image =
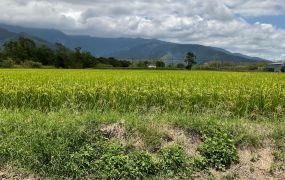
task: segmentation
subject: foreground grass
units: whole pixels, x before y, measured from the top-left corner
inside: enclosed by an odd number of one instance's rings
[[[197,172],[205,170],[209,167],[198,152],[194,154],[187,154],[183,146],[177,142],[170,146],[165,146],[165,141],[170,141],[168,132],[169,128],[177,128],[202,140],[206,136],[214,136],[218,131],[231,135],[235,146],[241,148],[261,148],[267,139],[272,140],[275,151],[275,170],[283,171],[284,155],[285,151],[284,144],[284,121],[256,121],[240,118],[228,118],[215,115],[203,114],[198,115],[185,113],[155,113],[141,114],[137,112],[128,113],[87,111],[83,112],[65,110],[45,113],[39,110],[0,110],[0,166],[10,165],[14,167],[23,168],[29,171],[42,176],[53,177],[108,177],[112,178],[157,176],[161,177],[168,176],[189,177]],[[125,130],[121,136],[112,135],[113,132],[102,130],[109,125],[117,123],[123,125]],[[138,136],[145,146],[136,147],[133,140]]]

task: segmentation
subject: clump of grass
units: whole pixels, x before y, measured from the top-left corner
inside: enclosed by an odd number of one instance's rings
[[[274,153],[274,164],[272,168],[273,173],[276,172],[284,172],[285,170],[285,134],[284,122],[282,123],[279,122],[278,125],[278,129],[277,127],[273,135],[275,141],[274,146],[275,144]]]
[[[155,128],[148,126],[150,125],[143,124],[145,125],[141,125],[136,129],[138,130],[146,145],[147,149],[151,152],[158,152],[160,149],[162,144],[162,140],[165,135],[163,132],[159,131],[159,129],[155,129]]]

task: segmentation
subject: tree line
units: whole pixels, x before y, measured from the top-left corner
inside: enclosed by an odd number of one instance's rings
[[[119,60],[112,57],[108,58],[102,57],[97,57],[93,56],[89,51],[83,51],[79,46],[73,50],[66,47],[60,43],[56,43],[53,45],[46,45],[42,43],[38,43],[33,40],[29,38],[24,37],[20,37],[17,39],[6,42],[0,50],[0,67],[4,67],[8,68],[16,66],[22,67],[35,68],[45,67],[68,68],[78,69],[85,68],[145,68],[156,67],[154,68],[186,69],[190,70],[195,63],[196,65],[196,57],[192,52],[188,52],[185,59],[185,64],[180,63],[175,66],[171,65],[166,65],[162,60],[152,61],[136,61],[132,62],[125,60]]]
[[[40,45],[31,39],[25,37],[21,37],[16,40],[14,40],[4,43],[3,47],[0,52],[0,64],[3,67],[7,67],[15,65],[28,66],[34,67],[43,66],[51,66],[59,68],[94,68],[99,66],[102,67],[129,67],[131,64],[131,62],[123,60],[119,60],[114,58],[94,57],[90,52],[84,51],[79,47],[72,50],[66,47],[62,43],[57,43],[50,47],[42,44]]]

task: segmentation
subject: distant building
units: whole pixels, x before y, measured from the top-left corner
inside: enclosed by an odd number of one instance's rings
[[[150,64],[152,65],[148,65],[148,68],[151,68],[156,69],[157,67],[158,66],[154,65]]]
[[[271,63],[267,65],[267,70],[273,72],[281,72],[282,71],[282,67],[284,67],[285,66],[284,62],[277,62],[275,63]]]

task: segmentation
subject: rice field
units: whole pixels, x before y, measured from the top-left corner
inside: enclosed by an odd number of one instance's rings
[[[0,107],[18,109],[25,108],[43,110],[47,111],[65,108],[80,110],[117,110],[123,112],[138,110],[139,111],[147,111],[155,109],[162,112],[167,111],[197,112],[206,111],[223,111],[242,116],[249,115],[253,113],[262,115],[283,114],[285,111],[285,74],[257,73],[215,72],[157,71],[142,71],[132,70],[128,71],[118,70],[25,70],[0,70]]]
[[[285,179],[285,172],[285,75],[280,73],[215,72],[205,71],[131,70],[104,70],[0,69],[0,178],[5,177],[9,179],[10,175],[5,176],[2,170],[10,169],[17,172],[32,174],[38,179],[135,179],[144,178],[167,179],[194,179],[198,177],[205,179],[217,178],[264,179]]]

